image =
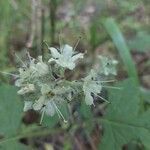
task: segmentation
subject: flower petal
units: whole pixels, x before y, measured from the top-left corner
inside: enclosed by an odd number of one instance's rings
[[[93,96],[92,98],[91,93],[87,92],[85,94],[85,101],[87,105],[92,105],[93,103]]]
[[[45,108],[44,109],[46,114],[50,116],[53,116],[55,113],[55,109],[51,101],[48,101],[46,104]]]
[[[59,58],[60,56],[60,54],[56,48],[50,47],[49,49],[51,52],[53,58]]]
[[[73,48],[70,46],[66,44],[66,46],[65,44],[63,48],[62,49],[62,54],[64,57],[64,58],[68,59],[72,57],[73,53]]]
[[[72,57],[72,61],[75,61],[80,58],[83,58],[84,54],[83,53],[79,53],[77,54]]]
[[[53,61],[57,61],[55,60],[57,59],[51,58],[47,61],[50,63]]]
[[[15,86],[20,87],[22,86],[23,82],[23,80],[21,79],[17,79],[15,82]]]
[[[45,96],[42,96],[36,101],[35,102],[33,105],[33,109],[35,110],[39,110],[42,109],[42,108],[45,103]]]
[[[23,111],[25,111],[25,112],[31,109],[32,109],[33,102],[31,101],[24,101],[24,106]]]
[[[36,69],[39,71],[37,71],[39,75],[40,76],[48,74],[49,70],[48,65],[43,62],[38,62],[36,65]]]
[[[71,62],[66,63],[66,66],[65,67],[71,70],[73,70],[75,67],[75,63]]]
[[[20,89],[17,93],[20,95],[25,95],[23,94],[34,92],[35,91],[35,87],[34,84],[28,84],[26,85]]]
[[[52,90],[50,86],[46,84],[43,84],[41,88],[41,91],[42,95],[46,95],[48,93]]]

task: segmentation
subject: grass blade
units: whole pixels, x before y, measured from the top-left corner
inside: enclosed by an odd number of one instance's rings
[[[139,83],[138,76],[135,65],[132,59],[129,48],[128,48],[124,38],[119,28],[114,19],[110,18],[107,19],[103,21],[104,26],[106,29],[108,33],[112,39],[124,63],[128,73],[129,77],[133,78],[135,82],[135,84],[138,84]]]

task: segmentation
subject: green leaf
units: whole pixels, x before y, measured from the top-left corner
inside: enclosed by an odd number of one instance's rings
[[[79,109],[80,117],[81,115],[83,122],[84,120],[85,126],[85,128],[84,128],[87,133],[91,133],[93,130],[95,124],[94,121],[93,113],[90,106],[88,105],[83,101],[82,100],[81,105]]]
[[[0,144],[0,149],[5,150],[26,150],[26,146],[22,145],[23,144],[16,142],[18,141],[11,141],[11,142],[3,144],[2,147]]]
[[[49,116],[45,115],[42,122],[42,126],[49,127],[49,128],[53,128],[56,124],[57,122],[58,124],[59,119],[56,113],[54,116]]]
[[[109,18],[107,19],[103,22],[104,26],[111,37],[123,61],[127,70],[129,77],[135,78],[134,79],[134,83],[137,84],[138,84],[139,80],[138,82],[138,77],[135,65],[133,61],[131,56],[130,51],[121,32],[118,26],[114,20],[115,19]]]
[[[16,89],[11,86],[7,85],[2,85],[4,86],[0,86],[0,119],[1,121],[0,126],[0,135],[1,135],[5,138],[7,138],[13,135],[16,135],[21,123],[22,112],[23,108],[21,101],[18,97],[16,93],[17,93]],[[21,149],[22,145],[18,143],[16,142],[18,141],[12,141],[14,142],[4,143],[6,144],[1,144],[3,150],[17,150]]]
[[[150,142],[149,144],[150,138],[150,110],[141,114],[139,114],[140,108],[140,101],[139,90],[134,84],[130,84],[133,82],[130,80],[128,80],[118,85],[124,88],[123,89],[119,91],[110,91],[110,99],[111,103],[108,107],[106,114],[104,118],[100,119],[102,124],[104,128],[104,135],[100,144],[100,149],[103,150],[122,150],[122,146],[134,140],[137,140],[142,142],[146,149],[150,149]]]
[[[92,117],[92,112],[90,106],[86,104],[84,103],[86,102],[82,102],[81,105],[80,109],[80,113],[85,120],[91,120],[93,116]]]

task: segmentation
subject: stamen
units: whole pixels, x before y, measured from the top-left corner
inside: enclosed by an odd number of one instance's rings
[[[55,108],[58,116],[60,120],[61,117],[57,109]]]
[[[27,65],[22,61],[18,55],[14,52],[15,57],[22,63],[25,68],[27,68]]]
[[[32,61],[32,57],[31,57],[29,52],[27,51],[26,50],[27,58],[28,56],[30,63]]]
[[[43,107],[42,115],[41,116],[40,123],[41,125],[44,117],[44,115],[45,111]]]
[[[61,116],[62,120],[63,118],[64,123],[68,123],[67,122],[64,117],[63,115],[55,103],[53,101],[53,104],[59,116]]]
[[[65,45],[62,45],[60,48],[60,53],[62,53],[65,47]]]
[[[116,80],[108,80],[104,81],[98,81],[103,83],[112,82],[116,82]]]
[[[19,78],[19,75],[11,74],[13,73],[4,72],[0,71],[0,73],[7,75],[9,75],[17,78],[18,76]]]
[[[75,51],[81,39],[81,35],[75,44],[74,48],[72,49]]]
[[[61,33],[59,33],[59,44],[60,48],[62,44],[62,40]]]
[[[62,39],[61,33],[59,33],[59,41],[60,53],[62,53],[64,49],[64,45],[62,41],[63,37]]]
[[[104,101],[108,103],[111,103],[109,101],[102,97],[97,94],[95,95],[100,98]]]
[[[95,106],[94,102],[92,105],[95,107]]]
[[[108,86],[104,86],[106,85],[103,86],[101,87],[108,88],[121,90],[123,88],[121,87]]]

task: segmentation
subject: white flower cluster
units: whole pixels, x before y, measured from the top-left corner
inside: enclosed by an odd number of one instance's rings
[[[73,99],[73,94],[77,94],[82,93],[81,91],[82,89],[86,104],[90,105],[94,104],[93,100],[92,93],[97,96],[101,91],[103,86],[102,84],[106,81],[101,81],[99,77],[102,74],[108,76],[109,74],[116,75],[116,71],[115,67],[118,61],[108,59],[105,57],[99,56],[101,63],[100,68],[96,72],[93,68],[89,75],[82,80],[76,82],[80,82],[81,89],[80,91],[74,92],[77,84],[74,84],[74,81],[68,81],[61,77],[59,70],[63,70],[68,69],[73,70],[75,67],[75,63],[78,59],[83,58],[84,54],[82,53],[75,53],[73,48],[69,45],[65,45],[58,49],[51,47],[49,49],[52,57],[45,61],[44,62],[41,55],[36,59],[32,58],[28,53],[28,57],[29,61],[26,65],[23,61],[22,66],[19,70],[18,78],[15,83],[16,86],[19,87],[18,94],[23,96],[25,98],[24,103],[24,111],[27,111],[31,109],[35,110],[47,115],[52,116],[56,113],[65,121],[65,119],[59,108],[63,102]],[[55,75],[59,76],[56,79]],[[106,99],[100,97],[104,100]]]

